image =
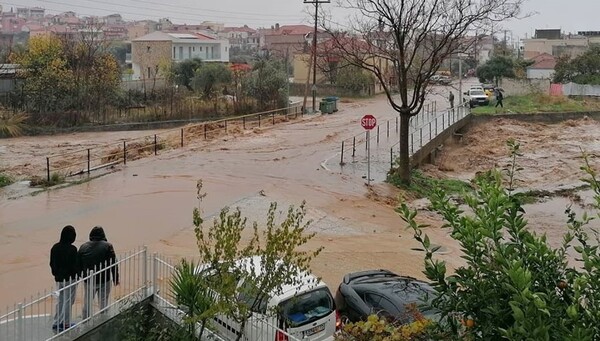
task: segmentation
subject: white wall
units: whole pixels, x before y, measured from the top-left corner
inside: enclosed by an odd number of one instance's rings
[[[199,58],[206,61],[216,61],[229,62],[229,42],[218,40],[213,43],[205,42],[183,43],[173,43],[171,50],[171,55],[174,61],[179,61],[186,60],[195,58]]]
[[[527,71],[527,78],[530,79],[549,79],[553,78],[554,70],[550,69],[540,69],[528,68]]]

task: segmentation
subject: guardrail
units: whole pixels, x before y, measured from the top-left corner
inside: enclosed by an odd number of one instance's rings
[[[157,155],[160,150],[181,148],[188,142],[199,139],[208,140],[233,132],[240,132],[251,129],[274,125],[281,122],[285,122],[303,115],[300,104],[296,104],[289,107],[240,116],[230,117],[218,120],[193,124],[180,128],[167,130],[160,133],[132,139],[125,139],[116,143],[107,144],[90,148],[84,148],[64,153],[51,155],[46,157],[46,172],[45,177],[49,183],[54,173],[64,176],[70,176],[84,174],[89,174],[93,171],[145,157],[152,155]]]

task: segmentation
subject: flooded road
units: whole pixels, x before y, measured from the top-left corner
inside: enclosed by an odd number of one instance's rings
[[[230,136],[207,142],[201,142],[130,163],[113,173],[82,184],[0,202],[0,306],[16,302],[22,297],[52,286],[53,282],[48,265],[49,250],[64,225],[70,224],[76,227],[78,233],[76,245],[86,242],[90,228],[101,224],[118,252],[126,251],[141,245],[148,245],[151,252],[159,252],[174,256],[197,255],[192,227],[192,209],[197,205],[195,182],[202,178],[208,197],[203,201],[204,216],[215,214],[226,205],[240,206],[250,213],[266,211],[270,201],[278,201],[284,211],[289,204],[297,205],[303,200],[308,201],[309,215],[316,223],[312,226],[318,234],[311,246],[323,245],[327,248],[315,264],[315,272],[333,287],[346,272],[372,267],[388,267],[399,272],[420,276],[421,255],[409,250],[412,241],[401,220],[385,202],[376,202],[366,197],[367,189],[360,177],[327,172],[319,165],[337,152],[341,140],[362,131],[358,120],[366,113],[372,113],[380,120],[395,119],[396,115],[383,96],[373,99],[339,104],[340,111],[332,115],[309,118],[268,129],[256,130],[234,137]],[[377,184],[378,189],[393,201],[396,192],[385,184]],[[46,142],[56,137],[41,137]],[[349,256],[355,262],[347,262]]]

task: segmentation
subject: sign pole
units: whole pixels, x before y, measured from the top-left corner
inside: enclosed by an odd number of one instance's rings
[[[367,130],[367,168],[368,166],[367,173],[367,183],[369,187],[370,185],[371,178],[370,171],[370,130]]]

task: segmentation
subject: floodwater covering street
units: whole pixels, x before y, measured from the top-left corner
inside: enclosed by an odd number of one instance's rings
[[[76,245],[85,242],[92,226],[101,225],[119,253],[146,244],[151,251],[176,257],[197,255],[192,226],[192,210],[197,205],[196,181],[202,179],[208,196],[202,203],[205,216],[213,215],[225,206],[240,207],[251,220],[264,219],[269,203],[275,200],[283,212],[290,204],[298,205],[306,199],[309,218],[314,220],[311,229],[319,233],[308,247],[325,246],[325,250],[315,262],[313,268],[331,287],[335,287],[346,272],[368,268],[385,268],[420,277],[422,255],[409,249],[414,246],[410,233],[403,228],[404,224],[387,203],[393,203],[397,192],[379,179],[371,192],[360,176],[329,172],[321,167],[322,163],[338,153],[340,141],[363,131],[358,120],[366,113],[374,114],[381,122],[397,117],[382,95],[373,99],[339,103],[340,111],[331,115],[312,117],[265,129],[249,131],[242,135],[222,137],[208,142],[201,142],[129,163],[117,171],[85,183],[10,200],[3,199],[0,204],[0,305],[11,304],[53,284],[48,265],[49,248],[58,238],[60,229],[67,224],[75,226],[78,233]],[[61,136],[39,137],[45,143],[56,144],[69,140],[86,139],[86,133]],[[444,105],[447,92],[430,97]],[[0,141],[0,146],[10,144],[10,140]],[[12,157],[4,153],[2,159]]]

